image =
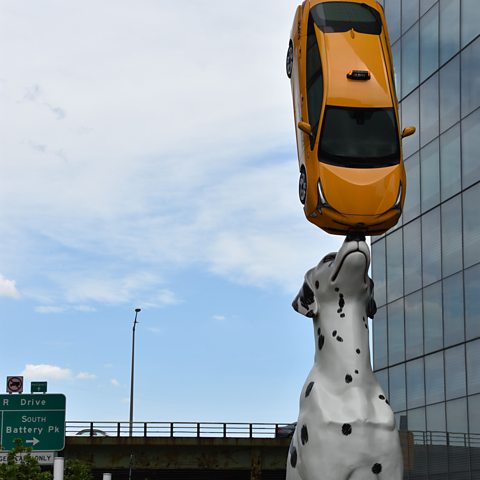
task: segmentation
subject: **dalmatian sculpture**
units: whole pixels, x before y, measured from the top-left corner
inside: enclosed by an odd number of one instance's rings
[[[373,297],[373,283],[367,273],[370,262],[370,251],[364,239],[347,237],[338,253],[325,256],[319,264],[306,273],[304,283],[293,303],[294,309],[313,320],[315,340],[315,353],[314,364],[301,391],[299,416],[287,459],[287,480],[401,480],[403,476],[403,463],[399,437],[391,408],[371,369],[369,348],[368,317],[372,318],[377,309]]]

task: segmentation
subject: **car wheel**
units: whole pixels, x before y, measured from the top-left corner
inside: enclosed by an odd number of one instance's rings
[[[291,78],[293,67],[293,45],[290,41],[289,46],[287,51],[286,64],[286,71],[288,78]]]
[[[305,169],[304,171],[303,167],[300,173],[299,184],[299,194],[300,202],[305,205],[307,190],[307,179]]]

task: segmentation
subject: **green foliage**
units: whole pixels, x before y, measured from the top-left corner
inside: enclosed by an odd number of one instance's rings
[[[93,478],[90,467],[88,465],[77,459],[68,459],[65,463],[64,476],[64,480],[92,480]]]

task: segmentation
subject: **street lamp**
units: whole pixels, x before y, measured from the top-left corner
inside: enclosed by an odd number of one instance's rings
[[[135,312],[135,317],[133,325],[132,336],[132,355],[131,368],[130,401],[130,406],[129,429],[129,436],[132,436],[133,426],[133,409],[134,387],[134,364],[135,342],[135,332],[137,321],[137,316],[141,309],[136,307]]]

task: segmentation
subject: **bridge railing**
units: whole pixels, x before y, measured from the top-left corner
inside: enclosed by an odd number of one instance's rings
[[[102,437],[108,436],[117,437],[130,437],[130,426],[132,436],[139,437],[190,437],[229,438],[272,438],[289,435],[282,434],[282,429],[288,428],[288,424],[258,423],[235,423],[193,422],[133,422],[131,426],[128,421],[122,422],[97,421],[93,422],[83,421],[67,421],[66,426],[66,436],[79,436]]]

